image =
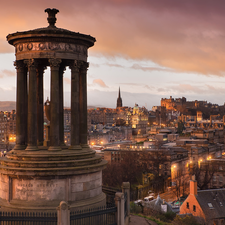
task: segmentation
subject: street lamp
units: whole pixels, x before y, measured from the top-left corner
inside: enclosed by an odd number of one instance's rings
[[[200,167],[200,165],[202,161],[202,159],[200,159],[199,158],[198,163],[199,169]]]

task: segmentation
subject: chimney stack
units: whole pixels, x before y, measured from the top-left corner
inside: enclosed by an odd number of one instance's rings
[[[193,195],[197,195],[197,181],[195,179],[195,175],[193,175],[192,178],[192,180],[190,180],[190,194]]]

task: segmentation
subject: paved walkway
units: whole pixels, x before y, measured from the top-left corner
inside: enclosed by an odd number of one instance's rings
[[[153,221],[145,219],[145,218],[134,215],[130,215],[130,221],[129,225],[156,225],[158,224]]]

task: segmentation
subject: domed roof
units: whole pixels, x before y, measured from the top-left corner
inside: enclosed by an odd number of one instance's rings
[[[48,13],[48,17],[47,19],[49,23],[48,27],[39,28],[32,30],[25,31],[13,33],[8,35],[6,37],[8,41],[11,45],[14,45],[14,42],[20,40],[20,39],[41,38],[43,39],[47,37],[56,38],[64,38],[72,41],[73,39],[80,40],[84,43],[89,47],[93,46],[96,39],[93,37],[89,35],[81,34],[82,33],[70,31],[66,29],[58,28],[55,25],[56,19],[55,15],[59,12],[57,9],[51,9],[49,8],[44,11]]]

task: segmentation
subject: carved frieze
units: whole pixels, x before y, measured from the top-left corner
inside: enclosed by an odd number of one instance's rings
[[[28,50],[32,50],[33,46],[33,44],[32,43],[28,43],[27,46],[27,47]]]
[[[16,53],[21,53],[29,51],[61,51],[79,54],[86,56],[87,56],[87,47],[83,45],[75,44],[71,43],[49,42],[29,42],[27,43],[20,43],[16,45]]]

